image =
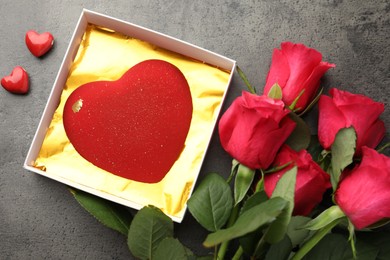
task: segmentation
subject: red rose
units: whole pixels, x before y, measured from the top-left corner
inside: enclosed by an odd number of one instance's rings
[[[309,48],[302,44],[296,44],[289,42],[285,42],[281,44],[281,49],[274,49],[271,66],[269,71],[264,89],[264,94],[268,95],[271,88],[276,83],[281,87],[283,95],[283,101],[289,106],[293,103],[296,98],[299,97],[298,101],[294,109],[302,111],[308,106],[315,96],[318,91],[320,79],[329,68],[335,67],[335,65],[322,61],[322,54],[316,50]]]
[[[271,197],[277,183],[282,176],[295,165],[298,167],[295,189],[294,200],[294,206],[293,215],[301,215],[305,216],[309,214],[317,204],[321,202],[324,192],[331,187],[330,178],[328,174],[322,170],[320,166],[312,160],[311,156],[305,149],[298,152],[295,151],[285,144],[276,157],[273,165],[280,166],[290,162],[292,162],[289,166],[277,172],[265,175],[264,180],[264,186],[266,194]]]
[[[344,172],[340,183],[335,193],[335,201],[357,229],[361,229],[373,224],[384,218],[390,218],[390,158],[383,155],[368,147],[362,147],[362,153],[363,155],[361,163],[349,172]]]
[[[252,169],[267,169],[274,159],[278,150],[292,132],[296,125],[294,121],[290,119],[288,115],[290,112],[285,108],[284,103],[280,100],[275,100],[263,95],[263,96],[254,95],[247,92],[243,92],[242,96],[236,99],[222,117],[219,123],[219,133],[222,146],[230,155],[241,163]]]
[[[385,127],[383,122],[378,118],[384,110],[384,104],[376,102],[365,96],[351,93],[333,88],[330,92],[331,97],[322,95],[319,101],[319,124],[318,135],[320,143],[325,149],[329,149],[333,143],[336,135],[340,129],[353,126],[356,132],[357,136],[356,154],[361,155],[361,146],[366,146],[374,148],[378,145],[385,135]]]

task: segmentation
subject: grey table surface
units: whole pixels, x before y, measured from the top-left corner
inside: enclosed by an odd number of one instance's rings
[[[301,42],[322,52],[325,60],[337,64],[336,68],[330,70],[322,80],[326,92],[331,86],[366,95],[386,104],[386,111],[381,117],[390,130],[389,104],[390,72],[390,4],[389,0],[291,0],[189,1],[185,0],[157,1],[136,1],[132,0],[108,1],[58,1],[20,0],[16,1],[2,0],[0,7],[0,73],[1,77],[8,75],[14,66],[21,65],[28,71],[32,90],[25,96],[13,95],[0,88],[0,259],[133,259],[127,247],[125,237],[101,225],[77,204],[65,185],[24,170],[22,166],[67,47],[78,19],[83,8],[113,16],[181,39],[236,60],[238,64],[245,72],[253,85],[262,88],[270,65],[272,50],[285,41]],[[175,235],[197,254],[207,254],[208,250],[201,246],[206,233],[188,213],[182,224],[175,224]],[[232,159],[221,149],[217,133],[214,134],[200,174],[200,179],[210,172],[217,172],[227,176]],[[24,41],[26,30],[50,31],[55,36],[55,45],[49,54],[40,59],[34,57],[27,51]],[[223,110],[246,88],[240,78],[235,74]]]

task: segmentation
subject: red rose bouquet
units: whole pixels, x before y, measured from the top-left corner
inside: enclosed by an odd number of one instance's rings
[[[237,68],[249,90],[238,97],[221,117],[218,128],[221,145],[233,159],[230,176],[226,179],[215,173],[207,175],[197,187],[188,202],[188,209],[197,222],[211,233],[205,238],[203,246],[215,248],[214,254],[205,259],[347,259],[387,259],[390,234],[383,226],[390,220],[390,158],[382,154],[390,144],[380,144],[385,135],[385,127],[380,118],[385,106],[365,96],[333,88],[328,95],[321,94],[320,79],[326,71],[336,65],[323,61],[320,52],[300,44],[286,42],[274,51],[263,94],[257,94],[241,70]],[[76,197],[81,204],[106,225],[128,236],[128,246],[133,255],[140,259],[198,259],[193,253],[174,237],[173,222],[158,209],[151,206],[141,209],[131,221],[115,207],[79,192]],[[309,128],[302,115],[309,111],[318,101],[318,131]]]
[[[239,71],[251,94],[245,92],[233,102],[221,118],[219,124],[219,133],[222,146],[233,158],[232,172],[227,182],[234,180],[231,195],[218,196],[225,187],[219,177],[212,175],[203,181],[188,202],[189,210],[199,223],[212,232],[205,240],[204,245],[219,247],[216,259],[224,259],[230,240],[239,241],[233,259],[239,259],[245,256],[251,259],[333,259],[338,254],[344,259],[384,255],[387,247],[377,245],[389,232],[375,229],[390,220],[390,158],[380,153],[385,147],[375,150],[385,136],[385,125],[379,118],[385,106],[363,95],[355,94],[334,88],[330,90],[330,96],[323,95],[319,80],[327,70],[336,65],[322,61],[321,53],[304,45],[285,42],[273,53],[271,66],[262,95],[257,95],[243,73]],[[318,135],[313,133],[301,116],[318,102]],[[367,240],[368,230],[375,230],[376,239]],[[222,220],[215,226],[207,224],[213,219]],[[331,249],[333,241],[339,241],[338,249]],[[207,198],[212,205],[204,205]]]

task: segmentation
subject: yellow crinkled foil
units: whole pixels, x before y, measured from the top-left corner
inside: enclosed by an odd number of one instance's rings
[[[71,68],[61,96],[61,101],[55,112],[38,157],[35,162],[37,168],[46,170],[46,175],[55,175],[70,181],[125,200],[137,205],[142,206],[151,204],[159,208],[167,214],[179,218],[183,217],[185,210],[185,205],[200,168],[201,161],[208,144],[222,99],[227,86],[230,73],[179,54],[158,47],[143,41],[93,25],[88,25],[79,48],[77,55]],[[63,108],[67,98],[78,86],[92,81],[105,80],[115,80],[121,77],[123,73],[136,64],[147,59],[160,59],[170,62],[179,68],[185,76],[189,84],[192,96],[193,106],[193,115],[190,129],[185,143],[185,147],[180,156],[164,179],[160,183],[150,184],[142,183],[119,177],[97,167],[87,161],[78,154],[66,136],[62,121]]]

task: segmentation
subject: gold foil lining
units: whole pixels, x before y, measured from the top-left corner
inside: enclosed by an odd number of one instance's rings
[[[185,211],[185,205],[200,168],[200,164],[208,144],[222,99],[228,83],[230,73],[184,56],[158,47],[143,41],[109,30],[92,25],[88,25],[74,61],[72,65],[62,93],[60,103],[55,112],[42,146],[38,157],[35,162],[35,168],[45,169],[47,175],[55,175],[79,184],[126,200],[132,203],[142,206],[151,204],[159,208],[167,214],[181,219]],[[192,96],[193,106],[193,116],[185,147],[180,156],[164,179],[160,183],[151,184],[141,183],[116,176],[97,167],[87,161],[80,156],[69,141],[63,128],[62,117],[64,104],[71,92],[81,85],[92,81],[105,80],[116,80],[131,67],[138,63],[148,59],[162,59],[175,65],[183,72],[189,84]],[[82,100],[73,105],[76,113],[82,106]]]

